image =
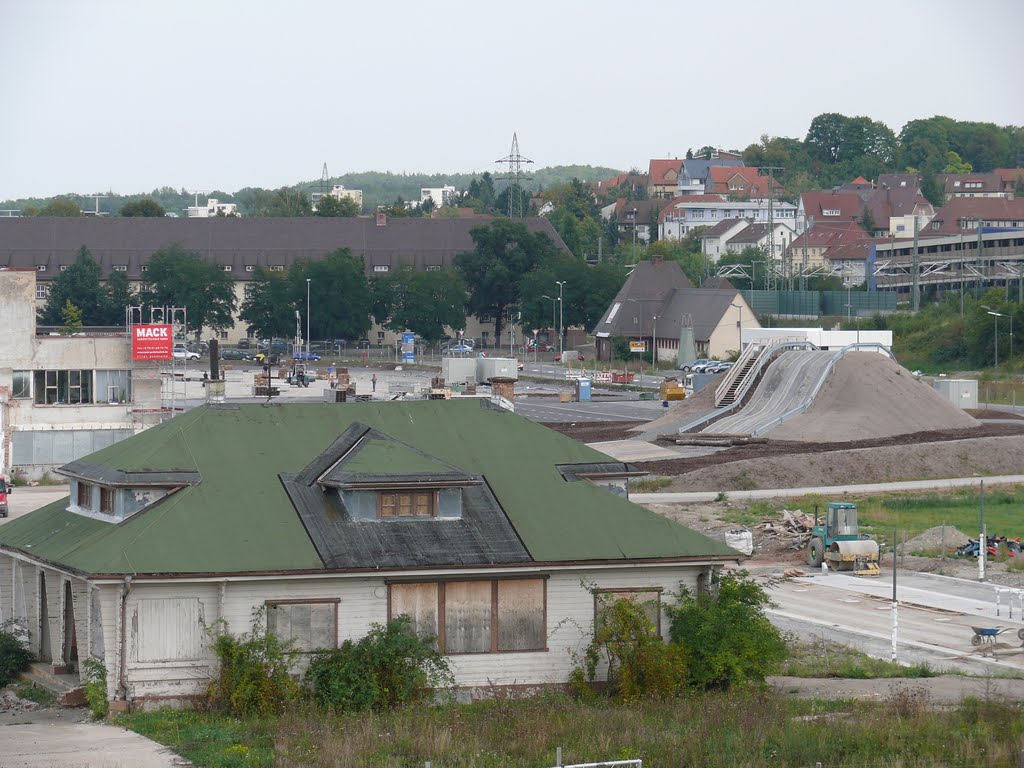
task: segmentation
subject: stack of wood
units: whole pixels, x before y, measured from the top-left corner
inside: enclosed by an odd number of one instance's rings
[[[813,515],[804,513],[800,510],[790,510],[782,509],[778,519],[765,521],[755,526],[763,539],[775,539],[792,549],[797,550],[805,548],[811,535],[814,519]]]
[[[347,390],[349,388],[350,380],[349,373],[347,368],[336,368],[336,385],[337,389]]]

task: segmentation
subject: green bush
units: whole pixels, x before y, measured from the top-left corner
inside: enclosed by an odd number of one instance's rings
[[[432,638],[422,638],[417,636],[408,617],[400,616],[385,625],[374,624],[368,634],[356,642],[347,639],[338,649],[324,650],[314,655],[305,676],[317,705],[335,711],[383,709],[430,699],[438,691],[452,690],[454,679],[446,659],[431,646]]]
[[[34,659],[33,655],[23,644],[15,632],[13,622],[9,620],[0,625],[0,688],[16,679],[21,672],[26,670]]]
[[[718,575],[708,592],[695,594],[682,587],[676,604],[665,607],[670,621],[670,639],[685,651],[690,664],[689,684],[700,689],[726,689],[733,685],[749,682],[763,682],[766,676],[775,672],[787,655],[786,643],[780,633],[768,620],[763,611],[770,602],[765,590],[751,579],[745,570]]]
[[[86,683],[84,687],[84,694],[94,719],[104,719],[109,712],[109,704],[107,686],[107,670],[104,663],[93,657],[87,657],[82,664],[82,670]]]
[[[680,647],[665,644],[641,605],[630,599],[612,599],[606,594],[598,597],[600,621],[594,632],[594,638],[585,650],[580,664],[575,667],[570,676],[570,687],[579,695],[593,692],[599,666],[603,660],[607,664],[606,692],[614,698],[625,701],[635,701],[643,699],[666,699],[678,695],[685,685],[687,668],[685,654]]]
[[[235,716],[273,716],[282,713],[288,705],[298,698],[301,689],[288,672],[296,654],[266,628],[265,609],[259,609],[255,614],[253,631],[235,637],[223,630],[214,634],[214,640],[211,647],[219,661],[219,669],[208,690],[210,704]]]

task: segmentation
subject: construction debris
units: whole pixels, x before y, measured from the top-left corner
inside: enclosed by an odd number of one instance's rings
[[[790,510],[782,509],[779,514],[781,519],[768,520],[754,526],[755,530],[759,532],[762,541],[770,540],[794,550],[799,550],[806,547],[814,524],[814,517],[799,510]]]

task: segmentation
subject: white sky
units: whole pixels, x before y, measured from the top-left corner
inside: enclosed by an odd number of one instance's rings
[[[1024,94],[1016,32],[1024,31],[1024,1],[1013,0],[859,0],[855,3],[820,0],[743,0],[713,3],[655,0],[639,3],[573,0],[333,2],[329,0],[158,2],[133,0],[0,0],[0,199],[106,190],[132,194],[163,186],[234,191],[245,186],[275,187],[318,177],[325,161],[332,176],[366,170],[421,172],[494,170],[494,160],[507,154],[515,130],[523,153],[540,167],[567,163],[645,168],[650,157],[680,156],[707,143],[740,149],[766,133],[802,138],[812,117],[828,110],[880,119],[897,132],[910,119],[934,115],[1024,125]]]

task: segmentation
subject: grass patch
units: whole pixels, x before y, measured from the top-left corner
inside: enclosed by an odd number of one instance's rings
[[[814,643],[792,642],[789,647],[789,657],[784,661],[779,674],[796,677],[868,679],[879,678],[926,678],[940,674],[924,663],[908,666],[872,657],[851,647],[822,640]]]
[[[874,766],[991,766],[1016,764],[1024,732],[1022,707],[981,699],[970,700],[954,710],[932,710],[924,690],[912,687],[874,702],[792,699],[756,689],[694,695],[666,702],[611,703],[606,701],[586,702],[552,694],[526,700],[509,698],[463,706],[415,706],[392,711],[333,716],[294,711],[277,720],[237,721],[218,715],[176,711],[120,716],[117,722],[165,744],[199,765],[217,768],[276,765],[321,768],[353,765],[384,768],[432,764],[446,768],[530,768],[554,764],[555,750],[561,745],[565,763],[641,758],[646,766],[698,765],[713,768],[766,765],[795,768],[821,762],[831,768]],[[842,713],[841,724],[824,715]]]
[[[672,478],[664,477],[654,477],[650,478],[644,478],[636,480],[630,480],[628,485],[631,492],[642,493],[656,492],[670,486],[672,482]]]
[[[56,696],[51,692],[44,688],[31,684],[14,687],[14,692],[19,698],[31,701],[43,707],[53,707],[56,703]]]

